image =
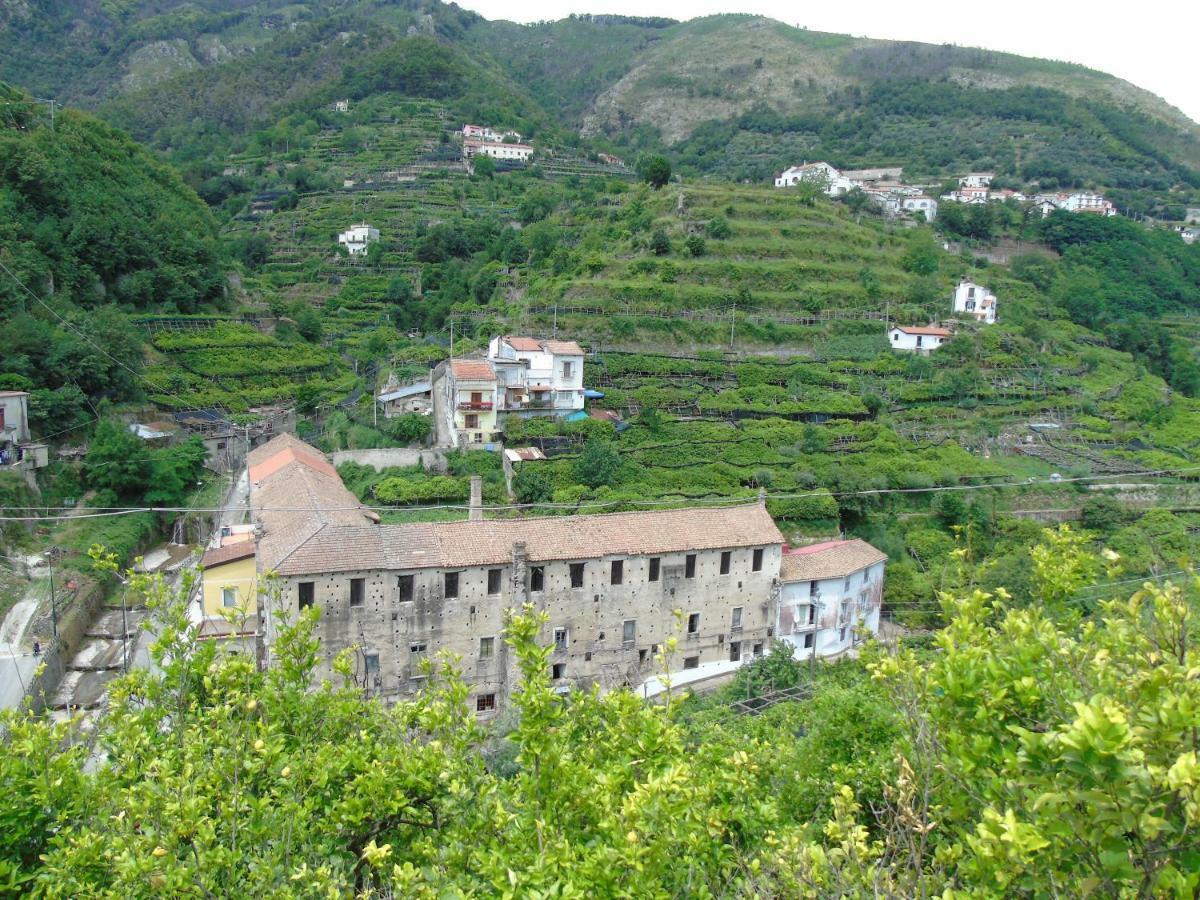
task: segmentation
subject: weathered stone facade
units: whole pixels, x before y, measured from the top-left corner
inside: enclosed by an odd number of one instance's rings
[[[516,677],[503,637],[505,611],[529,603],[549,616],[543,639],[557,647],[551,659],[553,680],[564,686],[613,688],[624,684],[636,687],[658,671],[656,655],[672,634],[679,638],[672,669],[694,668],[721,661],[739,662],[763,653],[773,633],[775,614],[770,600],[780,565],[779,544],[646,556],[606,555],[598,558],[530,563],[520,542],[515,542],[509,562],[501,566],[359,571],[283,577],[278,605],[293,614],[299,611],[302,593],[321,609],[320,637],[322,661],[317,678],[332,677],[331,662],[340,651],[356,646],[355,675],[360,684],[387,698],[409,695],[422,685],[421,661],[445,650],[458,656],[481,713],[503,707]]]

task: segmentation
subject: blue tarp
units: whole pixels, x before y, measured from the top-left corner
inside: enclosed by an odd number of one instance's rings
[[[600,399],[604,398],[605,394],[599,391],[591,389],[584,389],[584,399]]]
[[[571,422],[578,421],[589,418],[588,412],[581,410],[569,414],[566,418],[566,421]]]

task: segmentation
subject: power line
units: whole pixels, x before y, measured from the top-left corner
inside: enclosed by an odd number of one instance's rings
[[[820,497],[882,496],[1038,487],[1058,487],[1069,484],[1130,477],[1159,478],[1191,472],[1200,471],[1200,466],[1140,473],[1136,476],[1121,474],[1083,476],[1051,482],[1026,481],[977,485],[955,485],[914,488],[887,488],[852,491],[819,491],[767,494],[767,500],[802,499]],[[748,505],[758,502],[755,496],[736,497],[633,499],[570,503],[541,502],[487,506],[481,507],[483,511],[499,512],[544,509],[590,510],[622,506],[643,506],[702,507]],[[239,506],[213,507],[152,506],[96,508],[93,512],[59,516],[0,516],[0,521],[50,521],[151,512],[160,513],[220,513],[236,510]],[[457,503],[414,506],[359,505],[320,507],[325,512],[353,512],[357,511],[388,512],[470,511],[470,505]],[[313,506],[252,506],[253,512],[312,512]],[[12,506],[0,508],[0,512],[67,511],[75,507],[50,507]],[[1096,487],[1108,489],[1118,486],[1099,483]]]

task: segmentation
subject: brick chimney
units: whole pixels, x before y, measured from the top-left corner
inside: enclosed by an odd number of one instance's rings
[[[469,521],[483,521],[482,498],[482,476],[471,476],[470,481]]]

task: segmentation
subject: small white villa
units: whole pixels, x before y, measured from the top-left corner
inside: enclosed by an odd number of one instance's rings
[[[947,329],[933,326],[895,326],[889,332],[889,342],[893,350],[927,355],[939,347],[953,336],[953,332]]]
[[[775,180],[775,187],[793,187],[805,181],[823,182],[825,194],[834,197],[846,194],[854,188],[861,186],[860,182],[846,177],[833,166],[825,162],[815,162],[791,167],[781,173]]]
[[[997,308],[997,299],[995,295],[982,286],[964,278],[956,288],[953,300],[953,310],[955,314],[972,317],[981,324],[994,324],[996,320]]]
[[[366,223],[361,223],[352,226],[347,230],[338,235],[338,243],[346,247],[351,256],[363,256],[367,253],[368,245],[380,239],[380,231]]]

